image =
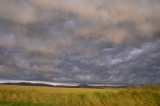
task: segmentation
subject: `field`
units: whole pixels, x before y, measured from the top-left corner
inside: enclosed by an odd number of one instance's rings
[[[26,86],[6,85],[0,85],[0,106],[160,106],[160,86],[151,86],[137,87],[117,88],[107,88],[103,89],[87,88],[66,88],[48,87]]]

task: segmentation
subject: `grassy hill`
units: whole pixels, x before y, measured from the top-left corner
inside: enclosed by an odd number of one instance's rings
[[[0,106],[160,106],[160,86],[150,86],[136,87],[116,88],[95,89],[91,88],[76,88],[48,87],[28,86],[7,85],[0,85]]]

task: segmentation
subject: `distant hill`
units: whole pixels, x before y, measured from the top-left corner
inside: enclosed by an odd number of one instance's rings
[[[119,86],[115,85],[100,85],[86,84],[76,84],[78,85],[74,84],[76,85],[72,84],[70,84],[64,83],[66,84],[60,83],[55,83],[57,84],[51,83],[39,83],[33,82],[35,83],[29,82],[5,82],[0,84],[5,85],[15,85],[30,86],[42,86],[53,87],[57,87],[72,88],[110,88],[108,87],[113,88],[120,88],[124,87],[123,88],[128,86],[123,86],[117,85]]]
[[[47,87],[51,86],[50,87],[55,86],[53,85],[41,83],[31,83],[23,82],[15,83],[9,82],[7,83],[2,83],[0,84],[7,85],[19,85],[32,86],[49,86]]]

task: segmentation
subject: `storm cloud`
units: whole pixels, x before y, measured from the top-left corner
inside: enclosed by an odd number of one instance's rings
[[[160,26],[160,0],[59,0],[61,1],[53,0],[1,0],[0,3],[0,79],[17,80],[28,80],[58,82],[65,82],[109,84],[150,84],[154,83],[159,84],[160,82]]]

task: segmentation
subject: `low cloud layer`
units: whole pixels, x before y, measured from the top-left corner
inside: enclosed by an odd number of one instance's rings
[[[19,80],[32,80],[45,81],[90,83],[113,84],[143,84],[160,83],[160,78],[158,77],[160,74],[160,22],[160,0],[79,0],[62,0],[58,1],[54,0],[1,0],[0,3],[0,79]]]

